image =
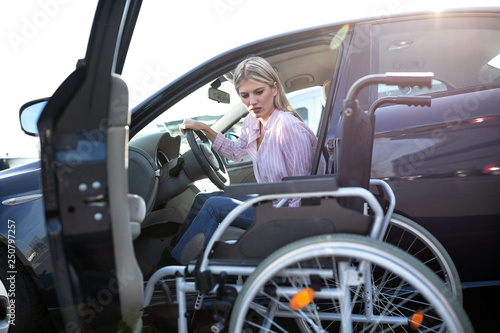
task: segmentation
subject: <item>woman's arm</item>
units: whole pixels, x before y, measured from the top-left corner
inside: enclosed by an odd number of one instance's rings
[[[202,131],[208,139],[212,142],[216,139],[217,133],[206,124],[202,122],[193,120],[191,119],[185,119],[179,128],[182,133],[185,134],[185,129],[190,129],[196,131]]]
[[[231,160],[238,161],[247,155],[246,148],[246,133],[247,132],[243,131],[242,136],[236,141],[232,141],[226,138],[220,133],[217,132],[212,129],[206,124],[202,122],[191,119],[185,119],[179,128],[184,135],[186,129],[190,129],[196,131],[202,131],[213,144],[214,150],[218,152],[227,158]],[[245,127],[243,125],[242,129]]]

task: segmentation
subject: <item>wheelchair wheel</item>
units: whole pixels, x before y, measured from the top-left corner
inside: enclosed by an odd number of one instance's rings
[[[434,332],[472,332],[472,327],[461,305],[435,274],[423,264],[403,251],[391,245],[360,236],[339,234],[307,238],[285,246],[264,260],[247,280],[238,296],[233,309],[230,324],[230,332],[318,332],[413,332],[417,331]]]
[[[427,266],[444,281],[446,285],[456,297],[461,304],[463,300],[461,283],[457,269],[448,253],[438,240],[427,230],[415,222],[403,216],[397,214],[393,214],[386,232],[383,241],[393,245],[401,249],[421,261]]]

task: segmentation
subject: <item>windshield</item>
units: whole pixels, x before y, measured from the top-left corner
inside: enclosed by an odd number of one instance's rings
[[[146,126],[133,137],[136,138],[153,133],[160,132],[169,132],[172,136],[181,135],[181,134],[179,127],[182,123],[184,119],[189,118],[201,121],[212,126],[217,119],[230,110],[240,104],[240,99],[236,93],[234,88],[231,82],[225,80],[218,89],[230,94],[230,104],[219,103],[208,98],[208,91],[212,84],[208,84],[196,90],[188,96],[177,103]],[[181,154],[189,149],[185,136],[182,134]]]

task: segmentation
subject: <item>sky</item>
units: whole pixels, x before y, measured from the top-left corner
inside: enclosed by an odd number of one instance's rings
[[[205,61],[220,53],[251,41],[293,30],[361,17],[386,17],[409,11],[438,10],[448,7],[468,7],[472,2],[464,0],[353,0],[349,1],[329,0],[308,0],[306,4],[284,0],[193,0],[189,1],[155,0],[144,0],[143,5],[123,75],[131,93],[131,105],[136,104],[165,84]],[[77,60],[84,57],[86,46],[96,4],[96,0],[23,0],[19,1],[5,1],[0,13],[0,96],[2,105],[0,116],[0,157],[38,157],[38,138],[28,136],[21,131],[18,119],[19,108],[25,103],[35,99],[51,96],[63,80],[74,70]],[[481,0],[473,2],[474,6],[498,6],[498,0]]]

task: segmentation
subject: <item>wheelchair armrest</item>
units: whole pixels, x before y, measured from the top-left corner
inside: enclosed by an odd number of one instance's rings
[[[255,194],[259,195],[276,194],[284,194],[288,193],[333,191],[338,189],[337,180],[335,175],[315,175],[311,176],[285,177],[281,182],[275,183],[260,183],[238,184],[232,185],[225,187],[224,194],[226,196],[235,196]]]

